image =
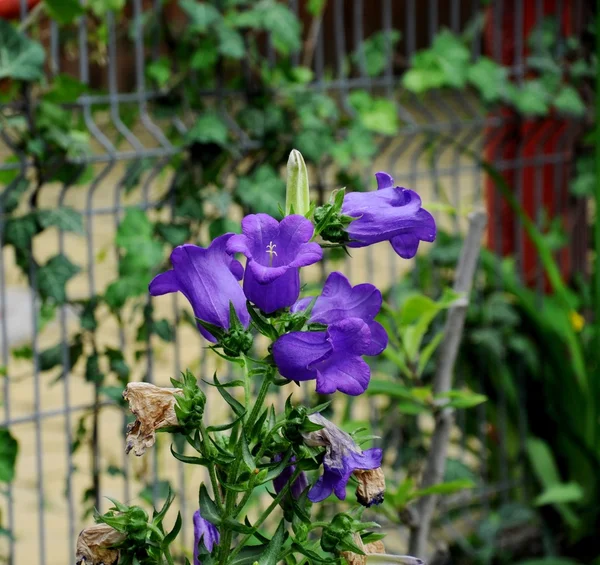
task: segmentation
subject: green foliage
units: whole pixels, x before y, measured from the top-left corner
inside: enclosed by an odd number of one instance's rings
[[[38,43],[30,39],[7,21],[0,19],[0,79],[10,79],[24,81],[33,81],[40,80],[43,76],[43,65],[45,58],[45,53],[43,47]]]
[[[538,76],[528,77],[516,83],[509,80],[508,69],[485,56],[473,60],[468,45],[472,40],[467,32],[460,36],[448,30],[443,30],[436,35],[430,48],[419,51],[413,55],[410,67],[402,78],[402,84],[408,90],[417,94],[422,94],[431,90],[443,88],[463,89],[468,85],[475,89],[486,104],[504,103],[511,105],[519,112],[527,116],[545,116],[553,108],[560,113],[583,116],[586,108],[582,98],[576,87],[569,83],[589,74],[590,67],[584,59],[578,59],[578,66],[573,67],[568,63],[579,46],[558,40],[557,33],[558,25],[551,19],[544,19],[531,33],[528,38],[531,54],[526,61]]]
[[[15,438],[11,434],[9,430],[5,428],[0,428],[0,482],[9,483],[14,479],[15,473],[15,468],[18,451],[18,444]]]

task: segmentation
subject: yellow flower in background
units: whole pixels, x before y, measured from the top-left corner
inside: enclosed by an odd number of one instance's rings
[[[569,315],[570,321],[573,328],[576,332],[580,332],[585,325],[585,319],[582,315],[575,311],[571,311]]]

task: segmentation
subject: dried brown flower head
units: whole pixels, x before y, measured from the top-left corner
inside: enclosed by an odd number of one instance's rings
[[[383,502],[385,491],[385,477],[381,468],[377,468],[372,470],[355,470],[353,474],[359,483],[357,487],[356,494],[358,502],[366,507]]]
[[[136,416],[136,420],[127,427],[126,450],[127,454],[133,449],[135,455],[140,456],[144,454],[147,448],[152,447],[155,442],[155,431],[161,428],[178,425],[177,417],[174,409],[176,402],[175,394],[182,394],[182,389],[158,387],[150,383],[138,382],[133,382],[128,384],[123,394],[124,399],[128,401],[131,412]]]
[[[78,537],[76,551],[76,565],[116,565],[119,558],[119,550],[111,547],[120,543],[125,539],[125,535],[117,531],[107,524],[96,524],[81,531]]]
[[[385,548],[382,540],[380,540],[366,544],[362,540],[359,534],[355,533],[353,537],[356,545],[358,547],[364,551],[365,555],[361,555],[351,552],[342,552],[342,556],[345,558],[349,565],[366,565],[368,556],[371,554],[385,554]]]

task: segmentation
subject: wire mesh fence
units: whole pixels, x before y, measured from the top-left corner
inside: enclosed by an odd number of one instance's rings
[[[442,28],[458,32],[473,23],[472,49],[474,58],[484,53],[500,62],[509,48],[512,54],[511,76],[518,82],[525,74],[524,11],[531,9],[536,20],[544,18],[542,1],[494,1],[487,9],[493,14],[484,27],[478,16],[483,8],[480,1],[331,0],[319,22],[309,20],[303,0],[290,0],[289,5],[305,25],[304,50],[293,55],[296,61],[308,62],[314,74],[310,89],[333,92],[343,106],[354,89],[363,88],[393,100],[401,123],[397,136],[382,142],[372,163],[358,171],[365,180],[378,170],[390,171],[399,185],[417,189],[425,203],[438,203],[437,221],[446,231],[459,233],[465,228],[465,212],[482,205],[492,212],[490,245],[496,252],[515,254],[523,279],[532,280],[539,293],[545,290],[541,266],[524,238],[520,222],[506,222],[507,211],[499,195],[488,187],[482,168],[460,148],[487,156],[501,174],[510,179],[519,200],[535,210],[551,207],[553,216],[568,217],[573,247],[561,260],[571,273],[585,270],[585,209],[581,201],[574,206],[566,190],[579,124],[562,119],[524,122],[517,115],[500,112],[490,113],[477,97],[467,92],[434,91],[420,98],[401,88],[399,79],[416,51],[431,44]],[[181,465],[166,467],[157,450],[142,462],[127,460],[120,441],[126,421],[120,411],[83,378],[83,369],[73,363],[73,308],[61,307],[55,321],[43,327],[35,273],[38,264],[32,263],[29,285],[17,271],[17,259],[3,242],[0,258],[1,356],[6,376],[2,381],[1,426],[9,426],[20,443],[18,475],[2,502],[4,526],[14,534],[5,544],[7,563],[55,564],[69,562],[83,519],[80,503],[87,490],[101,512],[108,496],[128,501],[160,498],[166,479],[176,488],[182,515],[192,515],[197,477],[186,473]],[[39,37],[46,50],[48,76],[70,75],[94,91],[80,94],[68,108],[89,134],[91,151],[70,155],[75,170],[71,179],[29,187],[26,209],[72,207],[84,216],[84,236],[58,229],[33,242],[38,262],[59,252],[84,268],[67,285],[69,298],[85,300],[103,289],[117,276],[119,252],[113,241],[126,208],[135,206],[168,222],[173,210],[168,204],[175,172],[167,166],[186,149],[172,142],[168,130],[184,135],[194,124],[193,112],[163,117],[153,103],[165,94],[147,81],[147,67],[162,56],[162,44],[150,18],[176,17],[162,0],[129,0],[120,19],[108,10],[103,21],[106,43],[94,41],[97,25],[84,14],[67,33],[53,19],[41,19]],[[133,377],[163,385],[188,366],[205,375],[214,366],[191,328],[176,328],[182,301],[176,297],[154,305],[154,318],[165,317],[174,323],[173,339],[167,345],[147,336],[145,363]],[[504,449],[506,413],[500,396],[498,413],[490,415],[484,406],[477,409],[479,447],[457,446],[463,458],[471,458],[483,479],[488,475],[488,465],[499,465],[503,483],[489,486],[506,499],[512,494],[507,468],[512,462]],[[378,247],[356,253],[354,261],[341,267],[353,281],[372,281],[387,289],[409,268],[390,249]],[[347,73],[347,61],[374,32],[400,30],[398,43],[388,45],[383,74],[371,78],[359,56],[356,73]],[[0,172],[13,175],[3,193],[17,190],[35,164],[5,130],[0,132]],[[98,340],[124,352],[133,345],[133,329],[107,321],[98,331]],[[242,93],[217,86],[206,88],[200,85],[194,95],[213,99],[227,120],[229,107],[243,102]],[[314,191],[323,202],[335,184],[335,165],[322,165],[311,170]],[[573,34],[582,29],[586,8],[583,2],[556,2],[556,14],[569,10]],[[82,415],[99,412],[92,420],[93,449],[75,451]],[[56,383],[44,368],[43,352],[58,341],[62,370]],[[503,457],[497,462],[485,461],[489,427],[493,424]],[[19,18],[26,23],[39,16],[21,0]],[[30,342],[31,359],[18,358],[13,351]],[[23,111],[26,117],[35,108],[18,108],[8,101],[1,112]],[[266,57],[274,64],[279,54],[267,40]],[[239,129],[242,146],[252,147],[255,142]],[[190,532],[183,528],[182,545],[190,545]],[[244,60],[235,72],[245,73]]]

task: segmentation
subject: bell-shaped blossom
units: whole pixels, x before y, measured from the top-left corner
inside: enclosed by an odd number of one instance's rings
[[[194,565],[201,565],[199,558],[199,545],[201,541],[209,553],[212,553],[214,546],[219,544],[220,538],[219,532],[215,526],[201,515],[200,510],[198,510],[193,514],[194,536]]]
[[[316,243],[310,243],[313,233],[313,224],[302,216],[294,214],[287,216],[280,222],[266,214],[247,215],[242,221],[242,234],[233,236],[228,242],[227,249],[230,253],[242,253],[248,260],[244,277],[244,290],[246,297],[263,311],[267,313],[290,306],[297,300],[300,290],[299,268],[318,262],[322,257],[322,248]]]
[[[173,268],[156,276],[148,286],[151,296],[158,296],[179,291],[187,298],[193,309],[196,318],[227,330],[230,326],[230,302],[234,306],[236,314],[243,326],[247,328],[250,320],[243,291],[238,281],[242,280],[244,268],[226,249],[227,244],[234,234],[228,233],[214,239],[208,248],[187,244],[175,248],[170,257]],[[211,342],[217,341],[206,329],[199,325],[200,332]]]
[[[382,450],[378,448],[368,449],[364,451],[356,444],[351,436],[317,413],[308,417],[313,423],[323,426],[321,429],[304,434],[305,444],[312,446],[322,446],[326,447],[323,463],[323,474],[309,491],[308,498],[313,502],[322,501],[333,493],[342,501],[346,496],[346,486],[352,474],[356,471],[362,471],[376,469],[381,466],[382,458]],[[376,503],[383,501],[383,496]]]
[[[353,192],[345,195],[342,206],[342,214],[355,218],[346,229],[352,241],[347,244],[351,247],[362,247],[389,240],[397,254],[406,259],[415,257],[420,241],[433,242],[436,237],[436,224],[432,215],[421,207],[421,200],[418,194],[411,190],[395,186],[393,179],[389,174],[379,171],[376,175],[378,190],[370,192]]]
[[[291,479],[296,469],[295,465],[290,464],[275,478],[273,480],[273,484],[276,494],[279,494]],[[308,487],[308,481],[305,473],[301,472],[291,486],[290,491],[294,499],[299,499],[302,493]],[[279,462],[282,460],[282,456],[278,454],[274,456],[274,461]],[[295,462],[295,457],[292,457],[290,461]]]
[[[320,323],[329,325],[350,318],[360,318],[368,325],[371,333],[371,342],[365,355],[378,355],[387,347],[388,337],[384,327],[374,320],[381,307],[382,301],[381,292],[374,285],[367,283],[357,285],[353,287],[345,276],[338,272],[332,272],[327,278],[321,294],[316,300],[311,311],[309,322]],[[291,309],[292,313],[305,310],[314,299],[310,297],[300,299]]]
[[[295,381],[317,380],[316,391],[320,394],[333,394],[336,390],[354,396],[362,394],[367,388],[370,378],[370,368],[361,356],[371,349],[371,332],[368,325],[360,318],[349,318],[329,325],[326,331],[304,332],[292,332],[283,335],[273,344],[272,351],[275,362],[282,376]]]

